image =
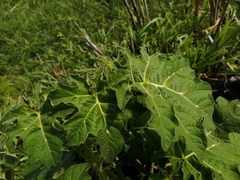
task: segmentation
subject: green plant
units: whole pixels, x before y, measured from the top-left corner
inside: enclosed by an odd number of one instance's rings
[[[0,49],[1,65],[1,92],[0,135],[0,179],[110,179],[239,179],[239,100],[229,102],[220,97],[214,103],[210,86],[195,77],[195,73],[205,73],[209,74],[226,73],[226,69],[215,72],[215,65],[229,62],[236,72],[239,68],[231,62],[239,57],[239,23],[233,9],[232,16],[225,5],[223,12],[214,14],[221,11],[217,5],[212,10],[208,1],[185,1],[181,4],[179,0],[158,2],[141,0],[136,2],[132,0],[133,7],[126,4],[133,27],[128,22],[124,1],[93,0],[85,1],[74,0],[63,2],[55,0],[38,2],[27,0],[18,2],[11,0],[6,3],[1,1]],[[89,52],[83,40],[87,33],[105,55],[98,57]],[[220,13],[226,20],[226,24],[210,23],[210,9],[215,17]],[[127,51],[119,53],[120,45],[131,49],[135,56]],[[26,93],[28,84],[32,89],[32,93]],[[19,100],[20,94],[25,95]],[[215,41],[210,41],[210,36]]]
[[[172,1],[160,3],[162,6],[158,15],[148,21],[146,20],[148,16],[136,13],[146,8],[141,6],[138,8],[132,4],[134,11],[130,11],[129,5],[127,3],[127,7],[133,28],[129,30],[130,48],[134,54],[139,54],[140,47],[145,46],[151,54],[157,52],[168,54],[171,53],[177,54],[189,59],[191,68],[194,68],[196,74],[206,73],[209,76],[215,76],[221,74],[232,72],[238,70],[234,63],[239,58],[239,23],[236,16],[230,15],[235,13],[234,9],[230,9],[230,1],[226,1],[226,3],[220,0],[213,0],[209,2],[201,2],[198,0],[179,3],[178,1]]]
[[[1,30],[0,39],[0,74],[1,94],[0,103],[4,104],[8,103],[9,93],[15,97],[20,96],[25,92],[27,92],[35,86],[36,82],[40,82],[45,86],[50,86],[57,81],[61,81],[66,82],[69,74],[92,66],[95,61],[95,57],[88,51],[83,40],[83,29],[88,33],[95,42],[102,42],[101,49],[107,54],[111,56],[116,53],[117,48],[113,48],[113,44],[120,43],[124,33],[119,24],[123,25],[124,17],[124,12],[121,8],[121,3],[107,3],[104,1],[97,2],[93,0],[88,1],[82,0],[72,0],[65,2],[56,0],[39,2],[30,0],[19,1],[17,0],[10,0],[7,2],[0,2],[1,9],[0,16],[0,32]],[[11,91],[11,87],[16,88],[18,91]]]
[[[229,129],[224,132],[224,138],[220,137],[218,132],[221,127],[221,122],[215,126],[212,116],[214,108],[214,104],[209,85],[195,77],[194,71],[190,68],[188,60],[176,55],[169,56],[160,54],[148,55],[145,49],[141,49],[141,56],[135,56],[124,50],[126,60],[125,64],[114,61],[106,57],[99,57],[95,67],[85,73],[72,75],[68,84],[59,84],[46,91],[42,91],[40,83],[34,88],[32,97],[21,100],[17,106],[8,106],[1,115],[1,139],[4,143],[1,148],[1,179],[8,179],[107,179],[142,179],[146,178],[153,179],[239,179],[240,175],[239,168],[239,129]],[[238,108],[238,102],[229,103],[229,109],[234,107]],[[219,99],[216,108],[222,107],[223,100]],[[234,113],[239,112],[234,108]],[[221,115],[221,110],[216,112]],[[130,175],[127,169],[131,169]]]

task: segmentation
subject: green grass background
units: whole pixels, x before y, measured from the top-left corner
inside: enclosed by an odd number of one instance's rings
[[[48,0],[41,1],[29,0],[12,0],[8,1],[1,1],[0,4],[1,9],[0,14],[0,89],[0,105],[3,105],[32,88],[37,81],[45,79],[52,79],[59,71],[62,76],[75,70],[88,67],[92,65],[94,57],[85,46],[83,37],[87,33],[105,54],[109,54],[113,53],[113,44],[121,44],[126,33],[124,29],[128,26],[126,21],[127,15],[122,3],[116,3],[104,1],[82,0],[72,0],[68,1]]]
[[[186,40],[185,35],[193,36],[192,32],[196,27],[202,29],[208,27],[203,23],[208,23],[207,16],[203,16],[197,21],[193,20],[193,15],[194,9],[191,3],[179,5],[177,0],[167,1],[158,1],[148,0],[149,19],[151,20],[161,15],[159,22],[144,29],[140,30],[139,34],[133,31],[131,20],[126,8],[123,0],[67,0],[10,0],[8,1],[0,1],[0,103],[1,108],[13,100],[28,92],[35,86],[36,82],[41,82],[46,86],[50,86],[57,81],[66,81],[68,75],[92,66],[96,60],[96,56],[88,49],[85,43],[84,36],[88,35],[91,39],[106,56],[113,58],[118,58],[119,47],[129,47],[129,42],[143,44],[149,47],[150,53],[159,52],[178,51],[177,54],[187,48],[183,44],[192,44],[192,39]],[[176,42],[180,42],[179,49],[174,49],[172,44]],[[200,10],[205,13],[209,12]]]

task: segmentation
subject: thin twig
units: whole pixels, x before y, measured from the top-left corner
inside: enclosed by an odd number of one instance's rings
[[[143,26],[141,20],[140,16],[137,9],[138,9],[135,1],[136,0],[132,0],[133,7],[137,18],[138,24],[140,24],[141,28]]]
[[[208,37],[209,39],[212,44],[213,44],[214,41],[212,37],[210,36],[212,35],[208,35],[208,30],[209,31],[216,27],[220,21],[220,18],[219,18],[214,25],[211,26],[201,31],[204,32],[209,36]]]
[[[200,0],[196,0],[195,14],[195,17],[198,17],[199,15],[199,10],[200,4]]]
[[[203,31],[207,34],[209,39],[212,44],[213,44],[214,41],[212,37],[210,36],[212,35],[208,35],[208,30]]]
[[[149,16],[148,7],[147,2],[148,1],[144,0],[144,4],[146,13],[147,21],[148,23],[150,21]]]
[[[223,0],[217,0],[216,3],[215,12],[214,21],[216,21],[218,19],[219,15],[219,11],[221,7],[221,1]]]
[[[219,31],[223,22],[224,18],[225,15],[230,2],[230,0],[228,0],[226,5],[224,9],[224,12],[223,12],[219,23],[216,30],[215,34]]]
[[[41,65],[43,64],[43,61],[38,53],[36,54],[38,59],[39,60]]]
[[[142,4],[140,3],[139,7],[140,9],[142,20],[143,24],[145,24],[146,23],[145,12]]]
[[[214,23],[214,17],[213,19],[214,15],[214,11],[215,7],[214,0],[210,0],[210,25],[213,25]]]
[[[220,21],[220,19],[221,18],[217,19],[215,24],[203,30],[202,31],[202,32],[209,31],[216,27]]]
[[[235,71],[233,67],[231,66],[229,62],[226,63],[226,64],[229,69],[234,72]]]
[[[90,39],[88,36],[85,36],[86,44],[97,56],[100,56],[104,54],[97,48],[97,47]]]
[[[126,6],[129,14],[130,15],[133,26],[134,30],[137,31],[137,28],[136,23],[134,19],[134,16],[127,1],[128,0],[124,0]]]

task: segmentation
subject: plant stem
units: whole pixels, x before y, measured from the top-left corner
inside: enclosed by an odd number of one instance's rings
[[[221,17],[219,24],[218,23],[217,29],[215,33],[217,33],[220,29],[222,25],[224,18],[225,15],[230,2],[230,0],[228,0],[226,6],[225,4],[224,10]]]
[[[136,23],[134,19],[134,16],[131,10],[127,0],[124,0],[125,4],[126,7],[131,18],[132,24],[133,24],[133,28],[136,32],[137,31],[137,27]]]
[[[100,180],[108,180],[109,178],[106,172],[107,171],[102,170],[102,161],[98,158],[96,156],[92,151],[92,150],[88,148],[86,144],[81,144],[80,146],[76,147],[76,152],[77,150],[78,154],[84,158],[85,158],[85,160],[89,162],[91,167],[94,169],[98,176]]]
[[[195,14],[195,17],[198,17],[199,16],[199,12],[200,0],[196,0]]]

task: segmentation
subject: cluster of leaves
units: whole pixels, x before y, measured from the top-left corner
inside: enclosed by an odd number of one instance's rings
[[[227,62],[236,71],[240,68],[233,63],[239,56],[239,22],[229,15],[227,21],[219,32],[214,32],[215,26],[209,27],[209,2],[203,1],[197,18],[194,12],[195,8],[192,2],[182,3],[178,0],[157,2],[133,1],[133,8],[126,1],[111,1],[105,0],[97,1],[73,0],[65,2],[54,0],[50,2],[22,1],[18,3],[14,0],[0,4],[4,11],[1,11],[0,42],[2,46],[0,50],[2,83],[0,93],[4,94],[0,100],[1,104],[11,104],[3,107],[0,116],[0,150],[0,179],[144,179],[240,179],[239,137],[239,100],[227,101],[220,97],[214,103],[210,85],[194,77],[197,72],[211,74],[216,64]],[[79,40],[88,33],[94,41],[103,43],[97,44],[106,56],[96,57],[89,53],[83,44]],[[26,91],[30,80],[34,82],[32,95],[27,95],[15,102],[11,99],[19,97],[17,90]],[[119,53],[119,45],[129,48],[133,54],[126,51]],[[9,79],[9,74],[17,76],[14,84]],[[131,17],[128,22],[126,12],[130,13]],[[143,45],[148,49],[140,51]],[[129,9],[124,9],[124,2]],[[203,30],[207,28],[209,32]]]
[[[196,78],[194,72],[190,67],[188,60],[179,56],[169,56],[158,54],[149,56],[143,48],[140,56],[136,57],[127,52],[125,54],[127,60],[126,64],[120,64],[116,62],[106,61],[106,57],[101,57],[97,66],[87,73],[71,75],[72,84],[59,84],[47,93],[41,92],[41,85],[37,85],[33,91],[34,97],[20,102],[19,106],[10,107],[2,114],[1,125],[2,139],[5,139],[5,144],[1,147],[5,152],[1,159],[1,178],[6,179],[89,179],[93,178],[108,179],[139,179],[143,178],[158,179],[166,177],[170,179],[239,179],[240,175],[239,166],[240,159],[239,154],[239,101],[228,102],[222,98],[218,98],[214,115],[215,125],[212,117],[214,106],[210,85]],[[129,174],[128,168],[136,169],[136,174]]]

